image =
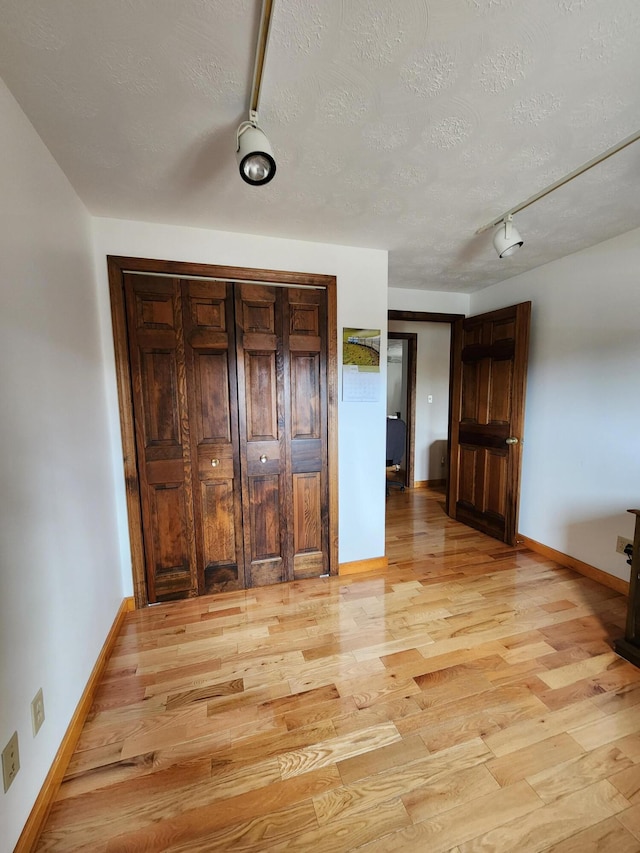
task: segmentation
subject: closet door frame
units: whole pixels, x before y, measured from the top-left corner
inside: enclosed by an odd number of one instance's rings
[[[214,265],[120,256],[107,256],[108,271],[123,456],[123,461],[134,594],[136,609],[149,604],[147,593],[140,489],[136,443],[132,387],[124,289],[124,272],[133,272],[163,274],[174,278],[199,277],[297,287],[311,287],[324,288],[327,293],[327,392],[328,472],[329,501],[328,512],[329,544],[329,574],[338,575],[338,443],[337,422],[338,400],[337,301],[336,276],[297,272]]]

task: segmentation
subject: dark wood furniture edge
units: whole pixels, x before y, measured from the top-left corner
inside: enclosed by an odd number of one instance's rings
[[[636,516],[633,546],[633,552],[627,603],[627,613],[625,637],[614,642],[614,649],[616,653],[636,666],[640,668],[640,632],[637,627],[640,619],[640,509],[629,509],[628,512]]]

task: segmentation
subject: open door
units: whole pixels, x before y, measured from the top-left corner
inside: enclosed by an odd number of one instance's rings
[[[517,531],[529,331],[531,303],[527,302],[485,314],[458,320],[453,325],[451,393],[450,473],[447,497],[447,510],[450,516],[508,544],[515,544]]]

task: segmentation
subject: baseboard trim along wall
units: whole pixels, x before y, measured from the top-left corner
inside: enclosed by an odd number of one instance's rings
[[[433,480],[415,481],[413,488],[416,489],[422,489],[437,488],[445,486],[446,480],[444,479],[431,479]]]
[[[385,556],[343,563],[339,564],[339,575],[341,576],[369,572],[388,568],[388,558]]]
[[[31,853],[35,848],[78,741],[82,729],[94,700],[95,693],[121,628],[126,613],[134,609],[134,600],[132,596],[123,600],[78,704],[38,796],[16,846],[14,853]]]
[[[518,534],[518,542],[533,551],[602,584],[603,585],[624,595],[628,595],[630,584],[626,581],[588,564],[529,538]]]

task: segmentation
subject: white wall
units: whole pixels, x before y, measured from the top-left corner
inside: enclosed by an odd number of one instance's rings
[[[389,288],[388,293],[388,310],[402,310],[460,314],[467,315],[469,312],[470,294],[395,288]]]
[[[0,850],[12,851],[63,737],[123,597],[115,542],[114,485],[109,463],[106,404],[89,217],[64,176],[4,84],[0,81],[0,172],[2,224],[0,231],[0,380],[2,389],[0,483],[0,747],[18,730],[21,768],[8,792],[0,795]],[[31,732],[30,703],[39,688],[43,687],[46,719],[36,739]]]
[[[449,400],[450,346],[451,326],[447,323],[389,321],[389,331],[417,333],[416,396],[416,407],[414,476],[415,482],[444,479],[446,474],[446,467],[441,464],[442,456],[447,456]]]
[[[123,556],[123,582],[131,590],[131,577],[117,399],[106,264],[107,254],[296,271],[336,275],[338,291],[338,339],[343,327],[379,328],[386,331],[387,291],[387,252],[166,225],[106,219],[94,219],[95,254],[99,280],[103,329],[107,348],[109,402],[114,473],[118,481],[118,509],[121,552]],[[379,400],[374,403],[339,403],[339,561],[344,562],[378,557],[384,555],[384,477],[386,394],[386,346],[381,354],[381,383]],[[340,365],[343,355],[339,346]]]
[[[630,575],[624,557],[615,553],[616,535],[632,538],[633,518],[625,511],[640,504],[640,240],[640,230],[636,230],[471,295],[471,313],[477,313],[523,301],[532,300],[532,331],[530,348],[519,530],[522,534],[626,580]]]

